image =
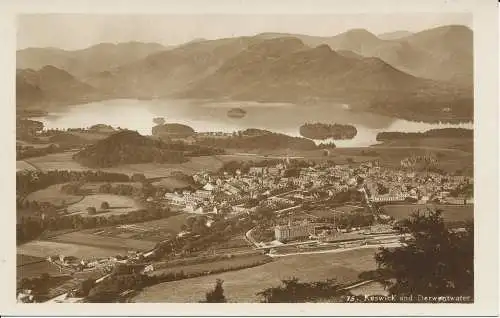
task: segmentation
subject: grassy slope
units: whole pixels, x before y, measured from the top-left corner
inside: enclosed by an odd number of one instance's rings
[[[247,269],[185,280],[160,284],[144,289],[132,300],[136,302],[196,302],[203,299],[206,291],[212,289],[217,278],[223,279],[225,294],[230,302],[255,302],[260,300],[255,294],[267,288],[279,285],[281,280],[294,276],[304,281],[316,281],[334,277],[340,282],[347,282],[357,280],[359,275],[362,271],[375,269],[376,265],[374,258],[375,249],[365,249],[332,254],[300,255],[280,258],[270,263]]]

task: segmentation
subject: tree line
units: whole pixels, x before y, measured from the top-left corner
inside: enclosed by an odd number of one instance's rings
[[[397,229],[400,234],[411,234],[410,238],[406,238],[402,246],[394,248],[380,248],[374,256],[378,266],[377,270],[364,272],[359,275],[360,280],[375,280],[383,284],[387,289],[390,295],[403,296],[419,295],[428,297],[457,296],[468,297],[469,302],[473,302],[474,292],[474,227],[471,221],[467,222],[462,231],[452,230],[446,226],[440,210],[427,210],[425,211],[416,211],[407,219],[398,225]],[[289,303],[302,302],[315,302],[325,300],[343,302],[347,301],[364,302],[364,296],[354,296],[345,288],[346,284],[339,284],[333,279],[316,282],[301,282],[296,278],[282,280],[281,285],[269,288],[257,293],[263,302]],[[221,281],[217,279],[215,289],[206,295],[206,302],[226,302],[229,298],[225,297]],[[418,302],[418,298],[414,297],[413,301]]]
[[[18,195],[23,197],[32,192],[49,187],[49,186],[62,183],[73,182],[101,182],[105,181],[112,182],[130,182],[130,177],[125,174],[100,171],[90,171],[92,170],[82,171],[54,170],[44,172],[40,171],[24,170],[16,173],[16,190]]]
[[[61,215],[53,214],[42,218],[29,216],[27,217],[22,216],[16,225],[17,242],[22,243],[37,238],[46,231],[75,230],[92,229],[90,228],[113,226],[125,224],[129,224],[142,222],[164,218],[176,215],[176,213],[167,208],[160,208],[152,205],[142,210],[135,211],[120,215],[101,216],[97,215],[90,217],[86,217],[78,214],[72,215]]]
[[[473,129],[457,128],[443,128],[441,129],[433,129],[423,132],[379,132],[376,137],[377,142],[378,141],[405,140],[409,139],[428,138],[473,138]]]

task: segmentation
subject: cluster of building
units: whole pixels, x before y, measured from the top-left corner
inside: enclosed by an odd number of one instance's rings
[[[204,213],[251,212],[251,207],[245,206],[249,201],[259,199],[259,204],[266,205],[274,209],[285,208],[304,201],[315,199],[314,194],[307,192],[311,189],[326,191],[330,197],[354,187],[365,192],[367,200],[376,203],[386,203],[406,201],[410,198],[412,202],[432,200],[440,200],[451,203],[445,199],[450,197],[450,192],[459,187],[473,182],[473,178],[462,176],[445,176],[434,172],[422,173],[410,172],[403,170],[383,168],[379,166],[378,161],[363,163],[355,167],[348,165],[338,165],[318,164],[314,166],[295,168],[295,174],[287,173],[290,164],[288,160],[266,167],[257,166],[251,167],[244,174],[240,169],[233,172],[212,173],[202,172],[194,175],[193,179],[199,186],[199,190],[166,193],[164,199],[170,203],[192,213]],[[276,195],[285,192],[295,192],[286,198]],[[465,203],[461,197],[456,203]]]
[[[367,171],[365,182],[366,188],[370,194],[370,200],[373,202],[382,203],[399,202],[409,200],[424,203],[429,200],[452,204],[458,204],[471,203],[473,198],[463,197],[452,197],[451,193],[455,190],[473,183],[473,177],[450,175],[444,175],[434,172],[423,172],[419,173],[400,170],[393,170],[378,168],[372,168]],[[384,191],[379,190],[384,189]]]

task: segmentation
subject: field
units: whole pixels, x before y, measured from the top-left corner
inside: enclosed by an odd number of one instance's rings
[[[190,175],[203,170],[212,171],[219,170],[222,166],[223,162],[215,156],[190,157],[188,162],[177,164],[171,164],[149,163],[122,165],[115,167],[98,169],[103,171],[121,173],[131,175],[135,173],[143,173],[147,178],[164,177],[168,177],[174,172],[178,171]],[[42,171],[55,170],[70,170],[77,171],[96,170],[81,165],[72,159],[75,152],[65,152],[63,153],[50,154],[45,156],[29,158],[22,161],[17,161],[17,169],[23,168],[38,169]]]
[[[81,188],[85,193],[91,193],[95,194],[99,193],[99,189],[101,185],[106,184],[108,184],[108,182],[90,182],[82,185]],[[124,185],[131,186],[134,188],[141,188],[142,186],[140,182],[109,182],[113,187],[119,185]]]
[[[96,141],[109,137],[110,133],[105,133],[91,132],[88,131],[84,132],[69,132],[69,134],[71,134],[75,136],[77,136],[90,141]]]
[[[16,171],[29,170],[37,170],[37,168],[23,160],[19,160],[17,161],[16,162]]]
[[[231,258],[210,262],[203,263],[169,267],[157,270],[151,273],[151,275],[158,275],[168,273],[180,273],[181,271],[186,274],[191,274],[211,272],[212,271],[225,270],[236,267],[245,266],[255,266],[258,264],[271,260],[270,256],[262,255],[252,255],[250,256],[238,256]]]
[[[423,147],[436,148],[455,149],[473,153],[473,145],[474,141],[470,138],[419,138],[417,139],[397,140],[387,141],[377,147],[383,146],[386,147]]]
[[[441,205],[429,204],[427,205],[387,205],[382,207],[384,213],[395,218],[397,220],[408,218],[415,210],[419,210],[426,211],[426,207],[433,208],[437,208],[443,210],[443,216],[444,220],[450,222],[459,221],[463,221],[469,219],[473,219],[474,215],[474,209],[473,205]]]
[[[177,164],[172,164],[148,163],[138,164],[122,165],[117,167],[101,169],[108,172],[124,173],[130,175],[137,173],[143,173],[147,178],[164,177],[168,177],[175,172],[181,172],[188,175],[191,175],[201,171],[216,171],[222,167],[222,161],[213,156],[204,156],[200,157],[190,157],[188,162]]]
[[[241,153],[241,150],[231,150],[232,154],[218,156],[218,158],[225,162],[233,160],[238,161],[259,161],[267,159],[276,159],[283,158],[287,156],[301,160],[310,160],[318,162],[329,160],[333,160],[336,164],[359,163],[378,159],[383,166],[392,167],[399,167],[401,160],[407,157],[411,154],[418,155],[425,155],[433,152],[439,159],[439,168],[451,173],[461,169],[466,175],[472,175],[473,169],[473,160],[472,143],[468,140],[455,139],[439,140],[434,139],[417,142],[414,146],[408,145],[408,141],[404,143],[400,142],[393,142],[370,147],[348,148],[340,148],[330,149],[330,156],[324,156],[322,150],[303,151],[293,150],[252,150],[247,153]]]
[[[244,239],[242,235],[238,235],[230,238],[226,241],[219,243],[213,244],[211,245],[211,249],[215,251],[217,253],[229,253],[245,251],[251,250],[249,249],[253,247],[246,239]]]
[[[24,160],[26,162],[32,165],[36,168],[42,171],[55,170],[62,170],[81,171],[92,170],[85,167],[81,165],[77,162],[72,159],[72,157],[75,152],[65,152],[61,153],[50,154],[45,156],[29,158]]]
[[[359,206],[347,205],[343,205],[345,206],[340,206],[335,208],[334,210],[343,213],[350,213],[355,212],[359,210],[364,210],[364,208]]]
[[[67,194],[60,190],[64,184],[56,184],[44,189],[33,192],[28,195],[25,200],[31,201],[46,202],[50,203],[56,206],[64,206],[74,204],[83,199],[83,196]]]
[[[121,250],[106,248],[96,247],[85,245],[42,240],[37,240],[17,246],[17,253],[45,258],[52,255],[59,255],[61,254],[69,256],[73,256],[82,258],[101,257],[107,257],[116,255]]]
[[[35,263],[28,264],[16,267],[16,274],[17,279],[27,278],[38,277],[44,273],[55,276],[58,275],[65,274],[60,271],[58,267],[52,264],[45,260],[42,261]]]
[[[16,266],[18,267],[30,264],[42,262],[46,259],[45,258],[27,255],[21,254],[16,254]]]
[[[400,161],[412,154],[418,156],[433,153],[439,158],[438,168],[443,169],[444,171],[452,173],[458,170],[462,170],[464,174],[472,175],[474,162],[473,153],[458,149],[426,147],[394,146],[388,147],[384,145],[360,148],[337,148],[331,151],[331,155],[327,158],[337,161],[336,157],[351,157],[356,162],[367,161],[362,158],[379,159],[382,166],[394,168],[400,166]]]
[[[174,236],[181,231],[181,227],[189,216],[189,214],[180,214],[171,217],[150,221],[132,224],[121,225],[110,227],[93,230],[87,230],[83,232],[93,235],[107,242],[108,238],[115,239],[133,239],[142,241],[157,242],[164,240],[170,236]]]
[[[118,215],[123,214],[142,209],[142,206],[133,199],[129,197],[109,194],[97,194],[93,195],[86,196],[80,201],[72,205],[68,206],[68,214],[82,214],[86,216],[89,216],[86,210],[89,207],[95,207],[98,213],[96,215],[101,216],[105,216]],[[106,210],[102,210],[100,207],[103,202],[109,202],[110,208]]]
[[[377,159],[377,157],[361,155],[359,150],[355,153],[349,153],[345,154],[334,149],[330,149],[330,156],[324,156],[323,150],[310,150],[306,151],[298,150],[281,149],[269,150],[256,149],[247,151],[249,153],[242,153],[242,150],[233,150],[231,154],[225,155],[219,155],[218,157],[225,162],[232,161],[232,160],[245,162],[250,161],[258,161],[276,159],[283,159],[287,157],[291,159],[304,160],[311,160],[317,162],[321,162],[327,160],[333,160],[337,164],[345,164],[349,162],[349,159],[353,159],[356,162],[363,162]]]
[[[101,236],[89,233],[96,230],[87,230],[80,232],[73,232],[64,234],[51,238],[50,241],[54,242],[75,244],[92,247],[103,248],[123,251],[134,250],[147,250],[154,247],[154,242],[151,242],[142,240],[126,239],[118,237],[108,237],[104,238]]]
[[[278,286],[282,279],[296,277],[302,281],[317,281],[330,278],[334,278],[343,283],[357,280],[360,273],[366,270],[372,270],[376,268],[374,257],[375,249],[348,250],[340,253],[332,253],[292,256],[279,258],[272,262],[256,267],[235,271],[160,284],[146,288],[133,298],[133,302],[197,302],[203,299],[207,291],[212,289],[217,278],[224,280],[224,293],[230,302],[259,302],[259,297],[255,294],[269,287]]]
[[[180,189],[188,187],[191,184],[186,181],[178,179],[180,178],[170,177],[166,177],[168,178],[162,178],[159,180],[151,183],[155,186],[162,187],[167,189],[170,191],[172,191],[176,189]]]
[[[136,223],[135,225],[140,226],[149,230],[155,231],[159,231],[159,230],[175,234],[179,233],[181,230],[181,226],[185,224],[187,219],[191,214],[186,213],[182,213],[177,215],[162,219],[144,222],[140,223]]]

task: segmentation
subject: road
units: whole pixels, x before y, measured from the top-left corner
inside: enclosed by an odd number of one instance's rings
[[[275,254],[269,253],[268,255],[271,257],[275,258],[291,256],[302,255],[320,254],[331,253],[340,253],[353,250],[365,249],[369,248],[371,249],[383,247],[389,248],[392,247],[398,247],[402,246],[402,243],[398,242],[394,243],[390,243],[373,245],[363,245],[354,247],[344,248],[336,248],[329,250],[314,251],[304,252],[299,252],[283,254]]]
[[[273,213],[277,214],[291,210],[299,208],[302,205],[297,205],[295,206],[291,206],[293,207],[286,208],[279,210],[273,211]]]
[[[228,156],[235,156],[254,157],[268,159],[304,159],[304,157],[302,156],[284,156],[268,155],[264,155],[249,153],[234,153],[232,154],[228,154]]]
[[[295,192],[299,192],[299,190],[295,189],[293,190],[292,190],[282,193],[271,196],[266,199],[268,199],[284,196],[291,193]]]
[[[258,247],[258,245],[256,241],[252,238],[251,234],[255,229],[255,227],[246,232],[244,236],[245,240],[256,247]]]

